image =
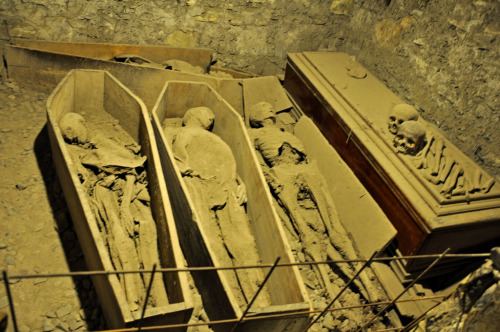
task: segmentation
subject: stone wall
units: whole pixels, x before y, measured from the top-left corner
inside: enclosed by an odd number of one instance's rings
[[[12,37],[62,41],[130,43],[212,48],[220,65],[262,74],[283,73],[287,53],[307,51],[343,51],[355,55],[359,61],[407,102],[416,105],[424,118],[436,124],[446,136],[468,155],[500,180],[500,78],[499,60],[500,4],[499,0],[327,0],[238,0],[234,1],[214,0],[121,0],[0,0],[0,39],[7,41]]]

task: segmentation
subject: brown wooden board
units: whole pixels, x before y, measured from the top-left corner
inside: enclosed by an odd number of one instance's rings
[[[403,102],[371,74],[366,70],[366,77],[361,79],[350,76],[347,72],[346,65],[351,60],[346,53],[330,53],[311,52],[305,53],[289,54],[284,85],[288,92],[299,106],[315,123],[377,201],[398,231],[397,244],[402,254],[409,255],[439,253],[450,247],[453,253],[487,249],[492,243],[500,241],[500,203],[499,186],[496,182],[487,193],[476,193],[468,197],[453,196],[449,199],[442,197],[408,160],[395,152],[388,135],[384,131],[387,127],[387,115],[393,106]],[[435,132],[435,136],[443,140],[448,148],[468,165],[474,164],[450,142]],[[409,271],[418,271],[429,263],[422,260],[409,260],[406,267]],[[427,128],[431,127],[424,120],[418,119]]]
[[[97,45],[101,48],[110,48],[109,52],[114,53],[114,44],[82,44],[75,50],[65,48],[65,43],[60,44],[56,43],[56,52],[49,47],[32,48],[16,45],[5,45],[4,54],[9,77],[17,80],[26,81],[38,85],[40,89],[49,92],[53,89],[69,70],[76,69],[92,69],[105,70],[109,72],[122,82],[145,103],[148,110],[152,109],[165,82],[170,80],[205,82],[221,93],[238,112],[243,116],[243,105],[241,79],[230,79],[218,78],[207,75],[194,74],[170,70],[147,67],[133,64],[121,63],[98,58],[87,57],[91,52],[87,51]],[[136,46],[138,53],[144,46]],[[198,54],[195,48],[193,53]],[[181,61],[187,58],[180,58]]]
[[[156,223],[158,238],[161,268],[174,268],[183,267],[183,258],[167,192],[152,127],[144,104],[122,84],[107,72],[92,70],[72,70],[67,74],[49,97],[47,103],[48,130],[54,162],[77,235],[89,270],[110,271],[114,270],[108,251],[100,234],[97,223],[77,174],[58,124],[60,117],[69,112],[81,113],[91,108],[111,114],[120,124],[141,146],[141,153],[147,157],[148,182],[153,216]],[[170,305],[146,310],[146,318],[141,325],[160,325],[186,323],[190,319],[192,308],[189,286],[186,273],[164,273],[163,277],[169,298]],[[139,319],[130,312],[124,292],[116,275],[92,277],[109,328],[117,328],[136,325]],[[179,331],[186,330],[180,327]]]
[[[146,45],[117,44],[97,43],[80,43],[17,39],[13,39],[14,44],[20,46],[34,50],[78,56],[101,60],[110,60],[115,56],[121,54],[130,54],[137,55],[154,62],[159,63],[174,59],[187,62],[194,66],[198,66],[207,71],[212,61],[212,50],[204,48],[186,48]]]
[[[281,257],[281,262],[292,262],[293,258],[281,224],[272,205],[270,195],[242,120],[238,113],[207,84],[191,82],[168,82],[164,87],[152,112],[155,134],[159,143],[160,154],[182,247],[189,266],[218,265],[217,260],[210,247],[206,232],[196,221],[200,219],[193,207],[192,202],[181,174],[175,162],[170,145],[163,130],[162,125],[165,119],[182,117],[189,108],[201,106],[209,107],[215,113],[215,124],[212,131],[230,146],[236,161],[238,174],[246,185],[248,198],[247,209],[259,253],[263,263],[273,263],[277,257]],[[307,311],[309,307],[307,294],[297,267],[276,268],[267,284],[272,303],[270,307],[252,309],[248,315],[265,315],[295,311]],[[240,317],[242,313],[235,301],[235,297],[228,285],[224,274],[219,271],[193,275],[204,302],[206,310],[211,320]],[[282,331],[286,325],[287,331],[302,331],[308,320],[307,313],[301,316],[259,320],[244,323],[241,327],[241,331]],[[231,329],[232,325],[213,326],[222,330]]]

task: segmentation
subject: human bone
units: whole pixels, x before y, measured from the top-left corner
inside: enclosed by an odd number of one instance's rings
[[[183,118],[183,126],[189,126],[200,127],[206,130],[211,130],[213,126],[215,116],[211,109],[207,107],[197,107],[189,109],[185,114]]]
[[[425,139],[426,131],[424,127],[415,121],[406,121],[401,124],[393,141],[394,146],[397,152],[407,155],[415,155],[424,147],[425,143]]]
[[[251,107],[249,110],[249,123],[252,128],[258,128],[263,127],[263,121],[269,119],[275,122],[275,115],[273,107],[270,103],[266,102],[259,102]]]
[[[67,142],[72,143],[85,144],[88,140],[88,133],[86,125],[84,118],[80,114],[71,112],[66,114],[60,119],[59,124],[60,129],[62,134],[64,138]]]
[[[388,129],[392,134],[396,134],[400,125],[406,121],[417,121],[419,116],[418,112],[413,106],[406,104],[399,104],[395,106],[391,110],[388,115]]]

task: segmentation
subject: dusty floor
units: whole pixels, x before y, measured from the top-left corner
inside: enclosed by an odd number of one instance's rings
[[[10,275],[64,272],[86,270],[81,250],[72,226],[70,217],[53,164],[46,127],[45,106],[47,95],[38,92],[36,86],[19,86],[13,82],[0,85],[0,139],[1,165],[4,176],[0,188],[0,267]],[[87,323],[89,329],[100,329],[106,326],[99,307],[95,305],[96,297],[90,278],[82,278],[60,277],[62,278],[18,279],[10,280],[11,291],[13,296],[19,331],[50,331],[55,330],[78,331],[84,330]],[[3,284],[0,288],[0,311],[9,311],[5,288]],[[9,323],[10,331],[13,323]]]

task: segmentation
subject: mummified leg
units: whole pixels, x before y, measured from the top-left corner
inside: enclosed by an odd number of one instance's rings
[[[283,190],[276,195],[279,203],[283,208],[294,226],[297,230],[303,249],[305,255],[312,261],[323,261],[327,259],[326,250],[326,243],[323,243],[318,230],[321,221],[316,209],[308,209],[298,203],[298,197],[300,188],[295,181],[295,176],[287,177],[282,173],[280,178],[288,180],[283,182]],[[331,296],[336,289],[331,283],[328,275],[329,267],[324,264],[312,265],[315,272],[322,287],[326,289]]]
[[[233,263],[224,244],[224,240],[221,233],[219,225],[215,216],[215,212],[208,206],[207,201],[203,193],[203,184],[199,178],[183,177],[186,184],[198,216],[199,220],[196,220],[202,230],[208,239],[211,250],[216,256],[219,266],[232,266]],[[236,298],[236,299],[241,308],[246,302],[242,291],[238,284],[238,281],[234,270],[224,270],[223,273]]]
[[[156,225],[151,213],[151,210],[138,200],[136,199],[132,204],[131,208],[134,219],[139,221],[139,229],[138,252],[140,261],[145,269],[151,269],[155,263],[159,267],[161,267],[159,258],[157,234]],[[151,301],[153,306],[164,306],[169,304],[168,299],[162,274],[156,272],[153,282],[150,295]]]
[[[216,210],[217,217],[225,245],[231,256],[235,266],[260,264],[261,262],[256,246],[255,239],[247,218],[244,208],[238,204],[234,193],[230,193],[227,203],[222,210]],[[261,269],[256,268],[252,269],[241,269],[235,270],[247,302],[253,298],[264,279],[264,275]],[[270,305],[270,298],[266,286],[264,288],[254,302],[254,307],[262,307]]]
[[[308,227],[305,227],[301,232],[300,237],[304,253],[307,258],[306,260],[317,262],[325,261],[327,258],[327,243],[321,240],[321,239],[316,232]],[[338,293],[339,289],[330,279],[330,267],[326,264],[314,264],[312,266],[321,285],[328,293],[332,297]],[[313,218],[318,217],[311,213],[310,217]]]
[[[119,215],[119,207],[117,201],[118,198],[115,193],[104,187],[98,184],[95,188],[95,198],[102,204],[103,210],[101,214],[106,216],[109,227],[109,232],[112,234],[119,260],[124,270],[136,270],[140,269],[139,261],[134,241],[126,232],[122,227]],[[141,302],[141,298],[145,292],[144,284],[139,274],[124,274],[123,277],[125,285],[125,292],[131,311],[138,310]]]
[[[110,255],[111,261],[113,265],[116,270],[123,270],[117,249],[113,237],[111,232],[110,234],[110,227],[103,205],[101,204],[102,202],[97,200],[92,197],[89,197],[89,201],[91,208],[94,213],[101,236],[105,243]],[[125,289],[125,283],[123,278],[119,278],[120,283],[123,289]]]
[[[308,166],[308,171],[300,173],[311,193],[311,195],[317,207],[322,220],[323,228],[328,236],[329,245],[327,253],[329,258],[333,260],[349,260],[358,259],[359,255],[348,233],[340,220],[335,206],[326,186],[326,181],[322,175],[315,168],[314,164]],[[371,301],[383,300],[385,297],[369,277],[370,271],[365,269],[354,282],[366,300]],[[347,278],[352,278],[357,270],[362,268],[361,262],[353,262],[351,263],[341,263],[337,265]]]
[[[130,237],[134,237],[134,220],[131,214],[130,209],[130,204],[135,187],[134,185],[136,178],[133,174],[126,174],[126,181],[123,186],[123,194],[121,199],[120,212],[120,221],[123,227],[127,232]]]

